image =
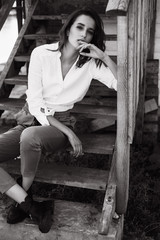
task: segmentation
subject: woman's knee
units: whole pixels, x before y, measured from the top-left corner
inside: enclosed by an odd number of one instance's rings
[[[32,126],[34,127],[29,127],[24,130],[21,135],[20,139],[20,143],[21,149],[24,148],[22,149],[35,148],[40,148],[40,139],[38,135],[36,127]]]

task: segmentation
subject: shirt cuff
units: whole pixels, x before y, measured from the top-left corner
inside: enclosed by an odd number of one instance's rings
[[[44,115],[39,115],[35,116],[35,117],[39,123],[43,126],[50,126],[49,121],[48,121],[46,116]]]

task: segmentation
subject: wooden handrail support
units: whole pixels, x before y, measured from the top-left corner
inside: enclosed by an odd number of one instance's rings
[[[8,0],[10,1],[6,1],[2,2],[4,1],[1,2],[0,13],[0,31],[2,27],[9,14],[9,13],[12,8],[13,4],[15,0]]]
[[[127,13],[130,0],[109,0],[106,10],[107,14],[110,14],[110,12],[113,16],[113,14],[115,15],[116,13],[117,17],[119,15],[123,16],[121,15],[126,15],[126,13]]]
[[[154,1],[148,0],[147,1],[141,0],[109,0],[106,10],[107,15],[117,16],[117,55],[118,77],[117,106],[117,149],[116,166],[117,190],[116,213],[123,214],[126,212],[128,199],[129,185],[129,168],[130,148],[130,144],[132,143],[134,134],[136,115],[139,99],[140,92],[139,90],[143,80],[144,79],[146,62],[147,58],[148,44],[150,37],[150,31],[151,23],[153,19]]]
[[[105,196],[102,210],[102,214],[100,219],[99,226],[98,230],[99,234],[103,235],[107,235],[109,230],[110,225],[112,221],[113,217],[115,213],[116,201],[116,175],[115,171],[116,165],[116,153],[117,155],[116,148],[115,148],[112,159],[111,164],[111,168],[109,174],[108,180],[106,193]]]

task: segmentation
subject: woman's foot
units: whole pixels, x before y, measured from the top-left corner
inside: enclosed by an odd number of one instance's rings
[[[15,224],[21,222],[26,218],[30,216],[27,214],[20,208],[18,203],[14,203],[10,208],[7,216],[7,223],[11,224]]]
[[[30,218],[36,221],[39,227],[39,230],[43,233],[48,233],[52,225],[53,221],[53,206],[52,208],[53,203],[52,201],[48,201],[40,202],[35,201],[31,198],[28,195],[25,199],[25,201],[20,204],[19,203],[19,208],[25,212],[26,214],[30,216]]]

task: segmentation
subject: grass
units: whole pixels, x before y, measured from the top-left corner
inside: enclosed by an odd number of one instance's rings
[[[129,199],[127,212],[125,216],[124,235],[124,240],[160,240],[160,221],[159,217],[160,201],[160,154],[155,154],[153,151],[154,144],[149,140],[143,144],[139,146],[134,145],[131,149],[131,154],[130,177],[130,182]]]

